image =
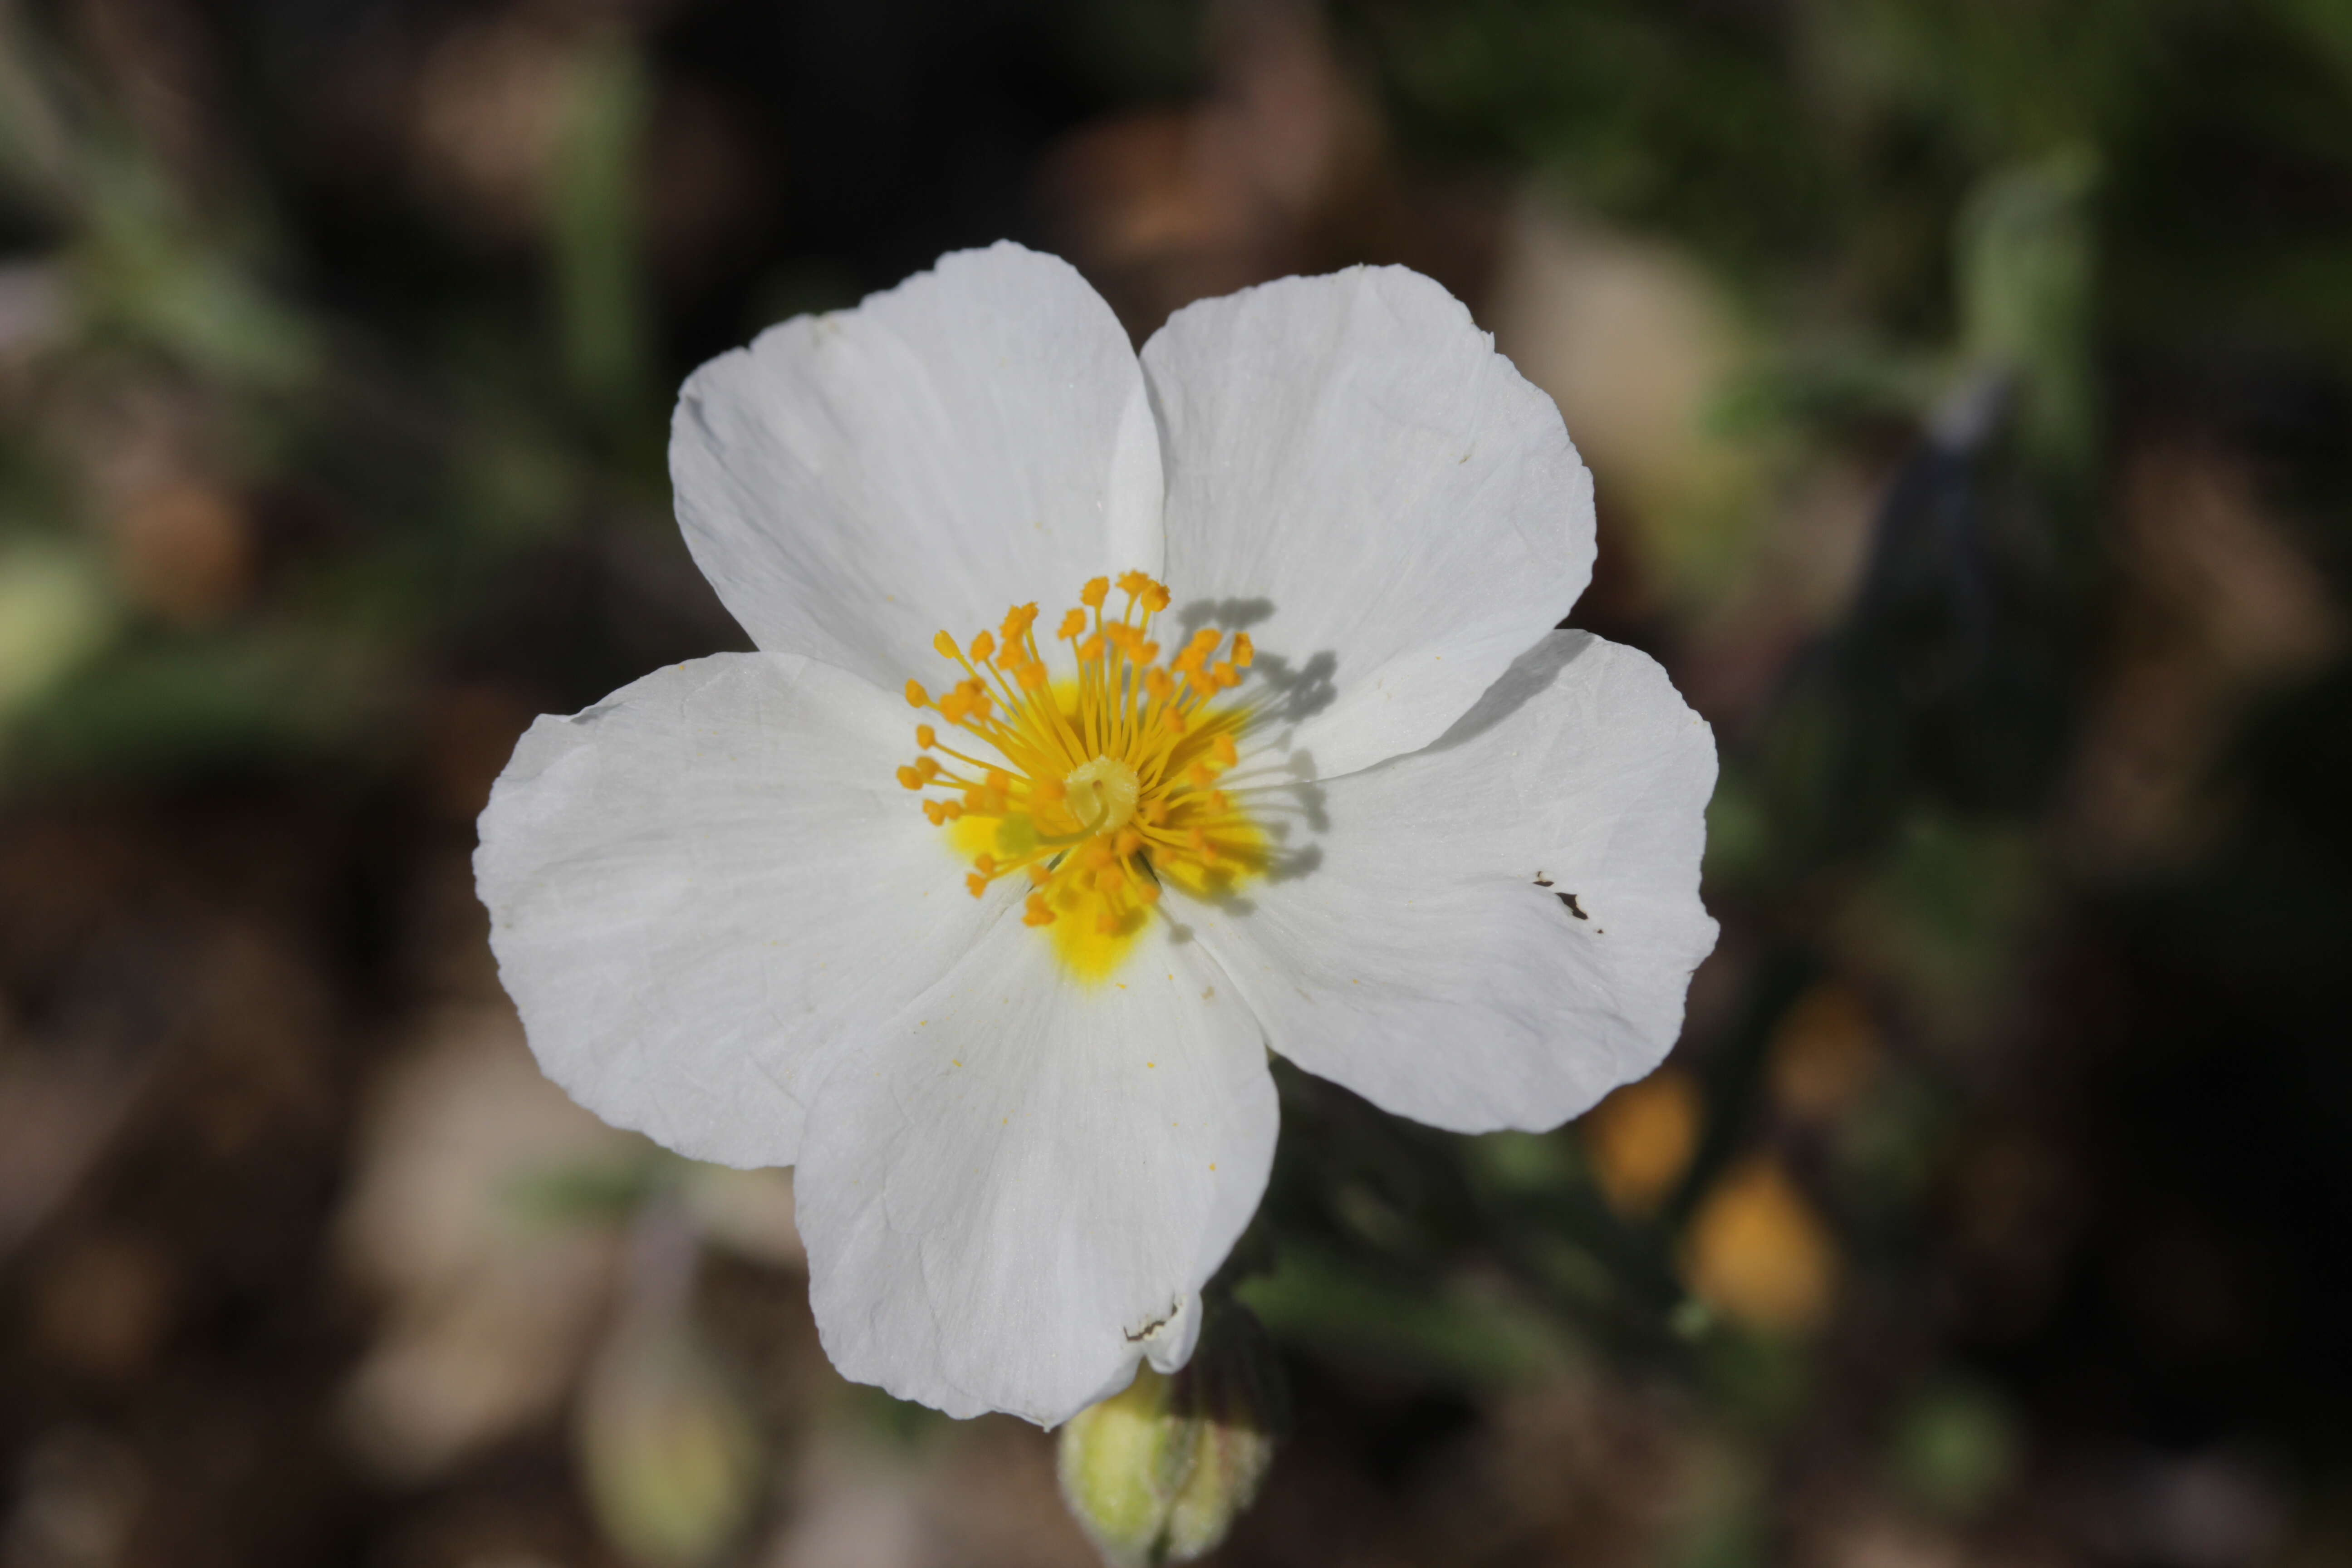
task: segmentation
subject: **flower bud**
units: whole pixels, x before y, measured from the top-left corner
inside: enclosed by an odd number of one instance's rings
[[[1286,1404],[1278,1363],[1261,1327],[1244,1308],[1227,1303],[1212,1308],[1195,1353],[1187,1366],[1170,1375],[1141,1364],[1128,1389],[1085,1410],[1065,1426],[1059,1436],[1058,1471],[1065,1501],[1108,1562],[1121,1568],[1192,1561],[1221,1543],[1234,1520],[1254,1501],[1271,1460]]]

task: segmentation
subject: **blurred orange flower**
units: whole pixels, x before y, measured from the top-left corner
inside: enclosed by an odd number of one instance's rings
[[[1693,1290],[1713,1309],[1748,1326],[1769,1332],[1798,1333],[1815,1328],[1827,1317],[1841,1265],[1836,1245],[1826,1226],[1775,1160],[1759,1156],[1731,1170],[1713,1189],[1696,1215],[1689,1235],[1685,1268]]]
[[[1698,1088],[1689,1074],[1670,1068],[1615,1090],[1583,1122],[1584,1140],[1596,1178],[1611,1205],[1625,1215],[1646,1214],[1655,1209],[1683,1175],[1695,1150],[1702,1117]]]

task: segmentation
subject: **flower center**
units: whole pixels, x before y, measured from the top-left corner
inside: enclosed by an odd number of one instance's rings
[[[1071,814],[1097,834],[1114,833],[1132,821],[1140,795],[1140,783],[1135,768],[1123,759],[1101,755],[1070,772],[1063,780]]]
[[[943,630],[933,647],[961,668],[963,677],[935,699],[919,681],[908,681],[907,700],[961,733],[944,738],[929,722],[916,726],[919,757],[897,772],[903,786],[924,795],[922,809],[971,867],[966,887],[978,898],[999,878],[1019,876],[1028,884],[1024,922],[1049,931],[1061,954],[1082,977],[1105,978],[1124,957],[1170,880],[1200,896],[1213,896],[1264,868],[1266,836],[1220,786],[1251,719],[1247,703],[1223,700],[1243,682],[1255,653],[1246,633],[1236,633],[1223,659],[1224,634],[1203,626],[1164,658],[1151,623],[1170,604],[1165,586],[1132,571],[1117,580],[1124,603],[1116,618],[1107,613],[1111,580],[1094,578],[1059,624],[1055,640],[1071,644],[1076,677],[1050,673],[1034,634],[1036,605],[1013,605],[996,632],[981,631],[961,647]]]

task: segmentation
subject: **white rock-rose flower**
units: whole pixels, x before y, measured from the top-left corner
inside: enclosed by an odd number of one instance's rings
[[[1002,1409],[1049,1425],[1191,1352],[1206,1282],[1259,1203],[1277,1131],[1268,1048],[1394,1112],[1449,1130],[1549,1129],[1655,1065],[1678,1035],[1688,977],[1716,937],[1696,894],[1713,739],[1646,656],[1555,626],[1586,586],[1595,549],[1591,484],[1551,401],[1520,377],[1441,286],[1393,267],[1280,281],[1179,310],[1137,356],[1107,305],[1062,261],[1006,245],[959,254],[852,310],[792,320],[698,371],[681,394],[670,450],[679,520],[697,563],[761,649],[660,669],[572,718],[541,718],[521,740],[482,817],[476,868],[501,972],[543,1068],[587,1108],[689,1155],[740,1165],[793,1165],[817,1326],[841,1372],[959,1416]]]

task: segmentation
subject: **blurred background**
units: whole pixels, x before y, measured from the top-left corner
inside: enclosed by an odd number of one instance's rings
[[[1223,1563],[2227,1567],[2352,1562],[2352,1068],[2342,987],[2351,960],[2352,5],[2297,0],[0,0],[0,1566],[361,1564],[368,1568],[904,1568],[1091,1562],[1054,1493],[1050,1438],[1004,1417],[957,1425],[840,1381],[816,1349],[786,1175],[698,1168],[597,1125],[537,1076],[494,975],[467,861],[488,785],[533,713],[577,710],[657,663],[747,645],[692,568],[668,517],[665,426],[682,374],[782,316],[849,304],[954,248],[1011,236],[1073,258],[1141,338],[1181,302],[1287,273],[1402,261],[1444,281],[1560,406],[1600,484],[1601,564],[1574,622],[1655,652],[1719,736],[1706,895],[1725,929],[1666,1068],[1553,1136],[1440,1136],[1287,1071],[1277,1175],[1234,1275],[1283,1353],[1297,1414],[1264,1500],[1219,1554]]]

